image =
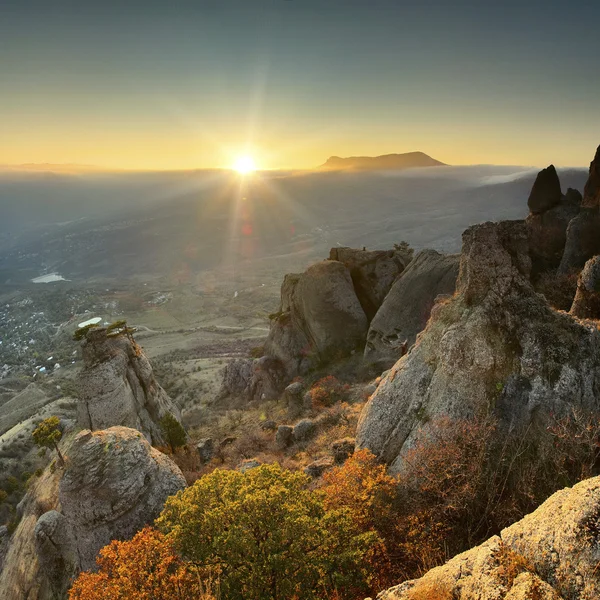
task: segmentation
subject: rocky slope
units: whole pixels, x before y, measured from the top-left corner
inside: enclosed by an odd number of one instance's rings
[[[543,296],[537,294],[530,283],[531,263],[527,227],[519,220],[473,226],[464,233],[456,296],[434,306],[428,325],[409,354],[399,360],[383,379],[362,413],[357,432],[357,446],[368,448],[397,470],[401,469],[403,455],[427,429],[429,420],[442,415],[459,419],[494,410],[506,426],[524,427],[546,414],[562,415],[575,406],[600,413],[600,400],[596,392],[600,387],[600,333],[595,325],[590,326],[551,309]]]
[[[454,598],[458,600],[526,600],[536,598],[543,600],[558,600],[562,598],[574,600],[589,600],[600,597],[600,574],[598,567],[600,556],[600,476],[582,482],[571,488],[557,492],[535,511],[481,545],[455,557],[444,565],[430,571],[420,579],[406,582],[379,594],[378,600],[410,600],[414,598]]]
[[[96,328],[89,331],[82,344],[84,365],[79,375],[78,386],[79,390],[78,425],[82,428],[94,431],[117,425],[132,428],[142,432],[154,444],[162,444],[163,440],[159,424],[160,419],[168,412],[180,419],[180,411],[155,379],[151,364],[139,346],[127,335],[107,336],[106,328]]]

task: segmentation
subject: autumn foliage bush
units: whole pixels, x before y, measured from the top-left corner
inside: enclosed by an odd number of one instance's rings
[[[329,407],[339,402],[343,402],[348,399],[349,391],[349,385],[341,383],[336,377],[329,375],[315,382],[311,387],[309,391],[313,408],[320,408]]]
[[[203,573],[194,565],[181,559],[175,551],[173,542],[154,528],[146,527],[127,542],[114,541],[102,549],[97,560],[98,572],[87,572],[80,574],[69,592],[69,600],[214,600],[215,597],[211,591],[210,577]]]

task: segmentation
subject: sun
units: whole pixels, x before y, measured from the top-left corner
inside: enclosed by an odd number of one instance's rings
[[[256,170],[256,166],[255,162],[252,157],[245,155],[237,158],[233,166],[234,170],[243,175],[245,175],[253,172]]]

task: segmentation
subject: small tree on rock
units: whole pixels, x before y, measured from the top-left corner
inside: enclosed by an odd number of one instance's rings
[[[55,449],[57,453],[60,465],[65,466],[65,461],[63,456],[59,449],[58,444],[62,437],[62,432],[60,426],[60,420],[57,416],[52,416],[41,422],[32,433],[33,441],[41,448],[46,447]]]
[[[183,427],[180,423],[171,413],[167,412],[160,420],[160,426],[164,437],[173,454],[176,450],[176,449],[185,445],[187,441],[187,435]]]

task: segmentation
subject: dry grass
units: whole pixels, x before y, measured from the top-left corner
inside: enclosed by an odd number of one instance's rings
[[[453,600],[453,593],[446,584],[436,580],[432,581],[427,580],[418,583],[408,592],[407,596],[408,600]]]

